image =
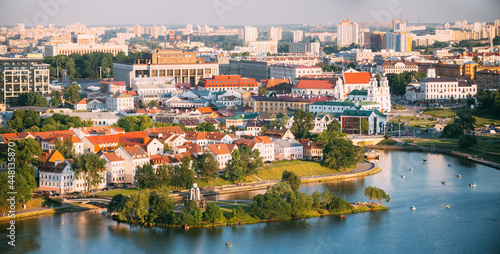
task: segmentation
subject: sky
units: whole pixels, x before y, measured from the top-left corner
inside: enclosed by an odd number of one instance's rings
[[[89,26],[104,25],[130,25],[134,24],[149,25],[220,25],[224,26],[243,25],[270,25],[316,23],[336,23],[346,18],[359,23],[364,22],[387,22],[402,15],[403,19],[408,19],[410,23],[438,23],[453,22],[457,20],[466,20],[470,22],[492,22],[496,19],[500,19],[500,0],[494,0],[178,0],[174,1],[170,0],[0,0],[0,26],[11,26],[20,23],[24,23],[28,26],[53,24],[61,26],[79,21]]]

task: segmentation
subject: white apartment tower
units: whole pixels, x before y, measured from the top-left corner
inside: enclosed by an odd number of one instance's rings
[[[293,42],[301,42],[303,40],[304,36],[304,32],[300,30],[295,30],[297,31],[293,31]]]
[[[279,27],[270,27],[268,31],[269,40],[272,41],[278,41],[282,39],[282,29]]]
[[[352,43],[357,44],[359,43],[359,27],[357,23],[354,23],[349,20],[345,19],[338,24],[337,25],[337,45],[340,46],[348,46],[352,44]]]
[[[253,42],[257,40],[258,36],[258,30],[256,27],[246,26],[243,29],[243,34],[242,39],[246,42]]]

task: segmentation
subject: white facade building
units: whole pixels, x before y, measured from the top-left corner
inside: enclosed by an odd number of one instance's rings
[[[130,110],[130,109],[134,109],[134,99],[131,95],[123,93],[118,93],[110,96],[106,98],[106,102],[108,110],[112,112]]]
[[[291,42],[289,45],[289,53],[301,54],[314,55],[320,55],[320,43],[321,42],[318,41],[314,42],[309,42],[311,43],[305,42]]]

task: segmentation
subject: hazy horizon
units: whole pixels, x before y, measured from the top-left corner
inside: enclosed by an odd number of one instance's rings
[[[500,1],[492,0],[479,0],[472,4],[468,1],[462,0],[443,0],[439,1],[423,0],[382,0],[378,1],[368,0],[356,0],[348,2],[336,0],[311,0],[307,1],[293,0],[212,0],[166,1],[156,0],[134,1],[127,0],[123,1],[112,0],[106,1],[90,0],[86,1],[68,0],[30,0],[26,1],[0,1],[0,26],[11,26],[24,23],[28,26],[53,24],[58,27],[78,21],[90,26],[113,26],[140,24],[147,25],[162,25],[181,26],[186,24],[219,26],[264,25],[288,25],[310,23],[336,23],[346,18],[358,23],[373,22],[381,23],[388,22],[393,18],[399,18],[402,13],[403,19],[408,19],[409,23],[442,23],[466,20],[470,22],[492,22],[499,17]]]

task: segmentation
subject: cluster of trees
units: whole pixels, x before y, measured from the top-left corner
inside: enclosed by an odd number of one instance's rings
[[[477,99],[479,103],[484,110],[488,111],[496,115],[500,115],[500,92],[496,91],[479,91],[476,96]]]
[[[63,98],[68,101],[74,104],[81,99],[80,92],[80,87],[76,83],[72,83],[64,88],[63,92],[55,90],[51,94],[50,106],[56,107],[60,106],[63,102]],[[13,100],[12,103],[13,106],[30,106],[45,107],[48,105],[48,101],[41,94],[37,92],[32,91],[25,93],[21,93],[18,98]]]
[[[352,205],[343,199],[332,195],[327,189],[322,194],[316,191],[311,195],[305,194],[293,189],[288,182],[283,181],[268,187],[266,194],[259,194],[253,198],[252,211],[253,215],[264,220],[283,220],[293,218],[302,217],[314,209],[323,209],[332,212],[347,212],[352,209]]]
[[[113,76],[113,62],[120,62],[130,60],[128,59],[139,57],[133,54],[126,56],[124,52],[119,52],[115,57],[112,53],[92,52],[93,53],[81,54],[75,53],[68,56],[64,55],[58,55],[54,57],[44,57],[44,63],[50,64],[50,76],[53,78],[57,78],[57,68],[59,68],[59,75],[63,75],[63,70],[66,70],[66,73],[70,79],[96,79],[100,77],[100,72],[99,67],[102,67],[102,77]]]
[[[5,211],[9,210],[10,203],[8,200],[10,197],[9,192],[16,191],[15,206],[17,207],[25,204],[32,198],[31,193],[37,186],[37,183],[35,177],[35,166],[38,166],[39,162],[39,157],[42,153],[41,147],[39,145],[34,139],[22,139],[24,140],[14,141],[15,145],[13,146],[7,146],[11,149],[6,149],[4,152],[0,153],[0,160],[9,163],[15,163],[14,167],[8,165],[7,171],[0,173],[0,210]],[[10,188],[11,183],[15,186],[15,191]]]
[[[0,130],[4,133],[9,132],[16,132],[31,131],[29,132],[47,131],[66,130],[72,127],[76,128],[81,127],[89,127],[93,125],[91,121],[83,121],[80,117],[76,116],[72,116],[56,113],[49,117],[40,118],[37,112],[32,110],[25,110],[21,109],[15,111],[11,117],[7,124],[8,129]]]
[[[209,46],[215,46],[223,49],[224,50],[234,50],[235,45],[236,46],[243,46],[243,40],[238,38],[237,36],[192,36],[191,34],[191,41],[202,42]]]
[[[386,76],[388,80],[391,94],[400,95],[405,95],[406,91],[406,85],[415,80],[422,79],[426,77],[426,73],[419,73],[415,71],[408,72],[404,72],[399,74],[391,73],[387,74]]]
[[[75,173],[75,177],[81,176],[84,180],[85,184],[85,188],[84,192],[86,196],[87,195],[104,181],[106,168],[106,160],[101,158],[95,153],[85,153],[77,156],[73,158],[73,162],[71,166]]]
[[[325,65],[325,64],[321,62],[315,65],[323,68],[321,69],[325,72],[340,72],[344,69],[343,68],[335,65],[334,64],[330,65]]]
[[[108,206],[109,213],[115,213],[118,219],[124,221],[150,224],[154,223],[158,225],[173,225],[182,226],[186,225],[193,226],[200,226],[203,221],[209,223],[213,224],[224,219],[223,211],[214,203],[208,203],[204,212],[197,206],[196,202],[191,200],[185,204],[182,212],[174,212],[175,204],[166,190],[148,192],[145,190],[131,196],[124,196],[121,194],[115,195]]]
[[[232,157],[227,166],[225,170],[224,178],[235,183],[239,181],[245,180],[246,181],[249,176],[257,173],[257,170],[263,167],[264,165],[262,157],[261,158],[260,153],[258,149],[252,150],[249,146],[244,145],[239,148],[234,150],[231,155]]]
[[[216,130],[215,126],[211,123],[208,122],[204,122],[202,123],[196,127],[196,131],[199,132],[212,132],[216,131]]]
[[[358,162],[363,161],[365,149],[364,147],[354,145],[351,140],[345,138],[346,134],[341,132],[341,127],[339,121],[333,120],[327,127],[315,140],[324,144],[323,153],[324,158],[322,162],[322,165],[329,168],[340,170],[355,167]]]
[[[191,188],[193,186],[194,178],[194,172],[190,169],[191,164],[191,160],[188,156],[184,156],[181,160],[181,165],[170,166],[164,165],[155,170],[151,165],[147,164],[142,166],[138,166],[136,171],[135,178],[137,186],[141,189],[161,189],[168,186],[172,186],[181,187],[187,189]]]
[[[294,121],[292,126],[290,130],[294,135],[296,139],[307,138],[310,136],[310,132],[314,127],[314,117],[311,112],[307,112],[302,110],[296,110],[293,116],[294,117]]]
[[[387,202],[390,202],[390,196],[382,189],[377,187],[369,186],[365,188],[364,195],[372,202],[375,200],[379,201],[377,202],[379,203],[384,200]]]
[[[151,118],[145,115],[141,115],[139,116],[126,116],[119,119],[118,122],[111,126],[115,127],[119,127],[128,132],[139,131],[143,131],[147,128],[158,127],[165,127],[178,126],[184,130],[188,129],[183,125],[176,124],[176,123],[172,124],[160,122],[153,122]],[[210,127],[206,123],[203,127],[209,129]]]
[[[470,132],[474,130],[476,121],[470,110],[465,109],[458,112],[455,118],[446,125],[442,132],[442,137],[451,138],[456,138]]]

